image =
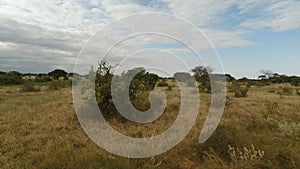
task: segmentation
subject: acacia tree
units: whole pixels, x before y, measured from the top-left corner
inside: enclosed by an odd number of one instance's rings
[[[192,70],[192,71],[194,74],[195,79],[199,82],[204,83],[208,82],[209,80],[209,74],[213,73],[212,72],[212,68],[207,66],[206,67],[202,66],[198,66],[193,69]]]
[[[273,78],[272,77],[274,73],[270,70],[264,69],[266,70],[261,70],[261,72],[263,75],[261,76],[263,76],[267,79]]]
[[[60,77],[64,77],[64,79],[67,79],[67,74],[69,74],[65,71],[60,69],[56,69],[52,71],[47,74],[52,77],[56,80],[58,80]]]
[[[202,66],[198,66],[191,70],[194,74],[194,78],[195,76],[196,81],[200,82],[201,84],[199,87],[200,91],[206,92],[210,93],[211,91],[211,87],[210,78],[209,76],[212,72],[213,71],[211,67],[205,66],[207,67]]]

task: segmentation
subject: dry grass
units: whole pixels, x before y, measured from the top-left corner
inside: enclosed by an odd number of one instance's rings
[[[299,168],[300,164],[300,98],[295,92],[291,95],[281,95],[277,93],[270,93],[269,90],[280,90],[280,85],[263,87],[250,87],[247,98],[235,98],[233,93],[229,93],[224,114],[220,125],[212,137],[204,144],[198,144],[198,138],[210,104],[210,94],[201,93],[200,113],[196,123],[190,133],[179,145],[165,153],[152,158],[142,159],[130,159],[114,156],[95,145],[85,134],[78,122],[73,107],[71,89],[67,88],[56,91],[49,91],[45,86],[40,92],[28,93],[21,93],[17,87],[0,88],[0,168],[118,168],[211,168]],[[169,92],[165,87],[161,88],[168,94],[168,106],[164,114],[155,122],[142,125],[131,122],[122,122],[116,119],[111,119],[110,124],[116,129],[127,135],[135,137],[149,137],[160,133],[168,128],[176,118],[180,102],[180,95],[176,85]],[[241,150],[245,147],[255,146],[256,150],[264,151],[264,157],[254,162],[247,159],[237,165],[228,152],[228,144]]]

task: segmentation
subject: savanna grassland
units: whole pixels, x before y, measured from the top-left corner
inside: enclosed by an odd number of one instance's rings
[[[100,148],[89,139],[80,126],[73,107],[71,86],[58,87],[52,90],[47,85],[38,87],[34,92],[23,91],[21,86],[9,86],[0,88],[0,168],[10,169],[29,168],[46,168],[50,169],[67,168],[101,168],[106,169],[125,168],[129,169],[144,168],[156,168],[160,169],[173,168],[193,169],[216,168],[255,168],[295,169],[300,167],[300,97],[296,92],[296,88],[286,84],[274,84],[266,86],[251,86],[246,97],[237,98],[229,86],[225,110],[221,122],[211,138],[203,144],[198,143],[199,135],[210,105],[210,93],[201,93],[200,111],[196,123],[186,138],[177,146],[163,154],[151,158],[141,159],[130,159],[116,156],[109,153]],[[147,137],[155,135],[167,129],[174,121],[178,112],[180,101],[179,89],[175,86],[171,87],[160,87],[168,96],[168,105],[163,115],[155,122],[142,125],[114,118],[108,119],[113,127],[123,133],[132,137]],[[173,83],[169,79],[168,83]]]

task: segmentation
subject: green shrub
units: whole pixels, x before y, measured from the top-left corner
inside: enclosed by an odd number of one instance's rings
[[[7,74],[1,74],[0,77],[0,85],[19,85],[23,84],[24,81],[23,81],[21,76],[17,75]]]
[[[157,75],[148,72],[143,68],[135,68],[122,73],[121,75],[116,75],[113,77],[119,80],[116,80],[122,83],[116,83],[114,87],[111,87],[113,75],[111,71],[112,71],[112,67],[107,61],[103,61],[99,63],[99,67],[97,68],[96,72],[90,71],[91,75],[93,72],[96,75],[95,80],[95,89],[96,101],[101,111],[105,118],[116,118],[121,117],[116,108],[113,102],[112,97],[112,89],[116,91],[113,92],[118,92],[117,99],[123,100],[123,96],[128,94],[128,90],[124,90],[126,83],[130,83],[129,88],[129,95],[130,101],[133,106],[140,111],[144,111],[150,109],[150,103],[148,98],[150,90],[154,89],[157,81],[159,79]],[[163,83],[167,85],[166,80],[162,80]],[[134,74],[134,79],[129,79],[133,76]],[[127,102],[126,102],[126,104],[131,104]]]
[[[24,92],[36,92],[40,91],[40,89],[35,87],[33,83],[29,82],[26,83],[21,87],[21,91]]]
[[[51,76],[41,76],[43,77],[36,78],[35,81],[36,82],[40,83],[45,82],[47,82],[53,80],[49,77]]]
[[[169,91],[172,91],[172,86],[167,86],[167,90]]]
[[[291,80],[290,84],[294,86],[299,86],[300,84],[300,77],[293,77]]]

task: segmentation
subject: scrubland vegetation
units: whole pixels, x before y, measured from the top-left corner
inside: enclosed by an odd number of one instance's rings
[[[292,77],[269,75],[258,80],[241,79],[237,80],[227,75],[227,86],[228,90],[225,110],[220,124],[212,136],[207,142],[200,144],[198,138],[209,109],[211,100],[210,85],[205,79],[207,75],[202,67],[198,70],[193,70],[197,79],[200,93],[200,112],[193,128],[184,140],[174,148],[165,153],[151,158],[139,159],[132,159],[115,156],[105,151],[92,142],[80,127],[73,107],[70,80],[58,80],[54,78],[45,84],[33,80],[21,85],[11,85],[0,86],[0,168],[47,168],[51,169],[62,168],[101,168],[105,169],[126,168],[130,169],[139,168],[155,168],[159,169],[174,168],[192,169],[196,168],[203,169],[231,168],[268,169],[296,169],[300,167],[300,107],[299,84],[296,77]],[[162,116],[152,123],[140,124],[132,122],[120,117],[111,104],[111,96],[107,94],[108,88],[104,84],[109,84],[112,76],[98,71],[98,80],[96,76],[96,93],[99,106],[106,105],[100,108],[107,114],[106,118],[112,127],[124,134],[133,137],[149,137],[159,134],[172,125],[176,118],[180,107],[180,93],[177,83],[171,78],[166,79],[159,78],[142,70],[131,84],[131,88],[136,87],[130,95],[131,101],[137,109],[143,110],[149,107],[147,91],[157,87],[165,92],[168,100],[166,109]]]

